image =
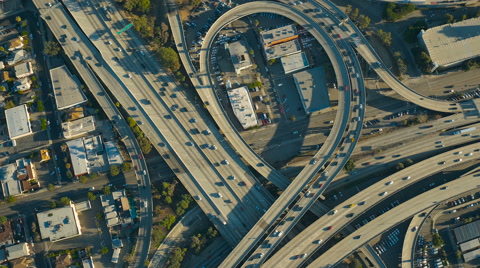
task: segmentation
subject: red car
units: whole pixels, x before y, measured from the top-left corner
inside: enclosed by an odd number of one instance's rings
[[[330,226],[326,229],[328,230],[332,230],[333,228],[333,226]]]
[[[240,184],[242,186],[246,186],[247,185],[245,181],[241,181]]]
[[[143,156],[140,154],[138,154],[138,159],[143,159]]]
[[[344,86],[344,90],[347,91],[349,90],[349,87],[348,86]]]

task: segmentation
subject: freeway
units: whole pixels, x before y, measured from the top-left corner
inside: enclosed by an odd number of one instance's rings
[[[429,217],[430,213],[435,210],[436,206],[431,208],[421,211],[413,217],[407,229],[407,232],[404,238],[403,243],[401,256],[402,256],[401,264],[402,268],[414,267],[414,259],[416,240],[422,228],[422,226]]]
[[[207,109],[217,125],[230,143],[249,165],[254,168],[258,173],[278,187],[283,190],[287,188],[291,181],[276,170],[267,162],[253,151],[253,150],[240,135],[222,108],[213,90],[209,90],[203,86],[200,86],[199,82],[196,78],[197,72],[193,66],[188,50],[186,41],[184,35],[182,24],[177,9],[176,1],[169,2],[170,10],[168,17],[173,36],[182,62],[187,73],[191,74],[192,82],[196,87],[198,93],[204,103],[208,103]]]
[[[366,243],[375,237],[390,229],[419,212],[428,208],[433,207],[443,202],[448,199],[479,187],[478,182],[474,176],[479,173],[460,177],[452,182],[454,183],[449,183],[447,192],[440,187],[437,187],[411,199],[400,205],[390,210],[348,236],[327,251],[307,267],[333,267],[346,257],[356,250],[360,246]]]
[[[352,21],[348,20],[341,27],[337,27],[336,30],[341,37],[351,44],[380,77],[385,82],[394,90],[403,97],[420,106],[431,110],[444,112],[455,113],[462,112],[460,104],[450,101],[442,101],[429,98],[420,94],[409,88],[396,78],[394,74],[382,63],[381,59],[377,54],[373,48]],[[348,17],[340,9],[331,2],[327,0],[313,0],[306,3],[315,4],[315,5],[322,8],[324,16],[327,16],[338,24]]]
[[[339,133],[344,133],[347,125],[350,120],[350,99],[351,95],[350,91],[342,90],[343,94],[339,94],[339,112],[336,119],[337,124],[333,126],[332,133],[318,153],[314,156],[315,160],[300,173],[292,186],[287,189],[272,207],[262,218],[234,250],[221,266],[231,267],[237,265],[248,253],[254,245],[259,243],[265,232],[271,232],[277,220],[294,200],[301,196],[301,192],[311,181],[315,177],[317,172],[323,167],[343,138],[343,135],[335,135]],[[309,30],[316,39],[325,47],[334,47],[334,45],[329,37],[324,34],[318,27],[311,27],[311,22],[308,18],[304,18],[303,13],[292,9],[288,6],[280,3],[255,2],[241,5],[227,12],[214,23],[205,38],[200,55],[200,66],[201,70],[197,76],[202,87],[211,86],[212,84],[210,75],[205,71],[209,52],[207,48],[211,46],[219,30],[225,25],[232,21],[263,10],[266,12],[277,13],[289,18],[301,24],[305,29]],[[341,56],[337,49],[335,54],[329,49],[325,50],[334,63],[333,67],[337,76],[337,81],[341,89],[350,87],[350,80]],[[330,41],[330,43],[326,43],[325,39]],[[263,8],[268,5],[268,9]],[[341,168],[340,164],[337,168]]]
[[[293,266],[298,266],[306,260],[305,258],[294,259],[293,256],[304,254],[310,256],[322,245],[314,242],[322,239],[324,244],[329,239],[334,236],[336,232],[344,228],[360,215],[392,194],[441,170],[454,166],[458,164],[455,160],[480,148],[478,144],[473,144],[451,151],[440,154],[406,168],[379,181],[373,185],[346,200],[335,207],[332,211],[337,210],[335,214],[329,213],[320,218],[298,235],[282,248],[269,260],[265,263],[264,267],[274,267],[282,263],[287,263]],[[333,226],[334,231],[329,230],[329,226]],[[439,165],[443,160],[445,164]],[[461,155],[457,153],[461,151]]]
[[[251,187],[255,184],[253,177],[230,148],[222,143],[223,139],[214,129],[210,129],[203,120],[204,116],[198,114],[195,105],[188,102],[180,88],[169,80],[166,74],[159,77],[138,69],[138,57],[142,60],[146,58],[140,53],[127,53],[125,49],[130,47],[128,41],[129,35],[117,36],[108,31],[115,30],[116,25],[122,25],[112,20],[113,25],[101,20],[97,10],[87,5],[80,8],[73,2],[67,2],[70,11],[87,35],[94,36],[93,41],[112,70],[106,73],[104,68],[99,68],[95,65],[92,66],[105,83],[110,83],[109,88],[115,88],[116,97],[124,107],[128,107],[129,111],[137,120],[140,126],[165,159],[175,158],[168,155],[174,152],[178,162],[182,162],[189,172],[178,172],[177,175],[206,213],[211,213],[212,220],[226,237],[230,244],[235,244],[262,213],[256,207],[268,207],[271,201],[265,191],[250,191]],[[222,224],[217,218],[226,218],[229,224]],[[113,73],[126,75],[112,79]],[[247,181],[248,186],[243,186],[238,180]],[[161,133],[154,125],[162,125]],[[178,105],[178,112],[174,113],[174,105]],[[99,32],[107,33],[103,36],[98,38]],[[193,126],[197,129],[198,133],[192,133]],[[117,80],[121,80],[125,86],[119,85]],[[161,88],[159,93],[156,88]],[[194,180],[192,174],[196,175]]]

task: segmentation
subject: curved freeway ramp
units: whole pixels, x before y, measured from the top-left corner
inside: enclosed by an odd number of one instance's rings
[[[441,191],[442,186],[437,187],[413,198],[390,210],[348,236],[327,251],[308,266],[313,268],[326,267],[333,267],[353,252],[362,245],[368,242],[377,236],[385,232],[421,211],[437,205],[442,202],[453,197],[478,188],[478,180],[473,177],[477,174],[471,174],[467,176],[461,177],[449,184],[448,191]]]
[[[349,20],[341,26],[336,29],[341,36],[352,44],[365,60],[383,80],[386,83],[395,91],[403,97],[407,99],[411,102],[428,109],[443,112],[456,113],[463,112],[459,103],[448,101],[441,101],[429,98],[418,93],[405,85],[400,81],[396,77],[382,62],[381,59],[356,26]],[[346,14],[330,1],[326,0],[315,0],[320,6],[332,15],[328,16],[338,24],[340,23],[340,19],[337,17],[347,18]],[[301,6],[296,7],[301,8]]]
[[[477,144],[473,144],[440,154],[404,169],[385,178],[341,203],[334,208],[338,212],[333,215],[324,215],[299,234],[272,256],[262,267],[277,267],[282,264],[287,264],[290,266],[298,266],[307,259],[297,259],[291,257],[293,256],[303,254],[310,256],[328,240],[334,236],[336,232],[344,228],[360,215],[371,208],[389,196],[441,170],[457,165],[458,163],[453,161],[460,156],[453,153],[460,150],[466,153],[472,152],[480,146]],[[320,245],[313,242],[320,239],[324,241]],[[423,210],[419,207],[413,206],[416,212]],[[442,161],[446,161],[445,165],[437,165]],[[387,191],[386,196],[378,195],[381,193]],[[334,230],[328,230],[328,226],[333,226]],[[355,213],[352,217],[347,217],[351,213]],[[390,182],[394,182],[390,185],[386,185]],[[357,229],[354,233],[358,233]],[[378,218],[372,221],[375,222]]]

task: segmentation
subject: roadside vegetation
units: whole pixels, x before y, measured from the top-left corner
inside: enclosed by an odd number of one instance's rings
[[[384,13],[384,19],[389,22],[394,22],[402,18],[415,10],[415,5],[408,3],[410,4],[402,4],[388,3],[385,8]]]

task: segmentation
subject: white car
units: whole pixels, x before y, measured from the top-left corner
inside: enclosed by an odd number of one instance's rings
[[[316,240],[312,243],[317,244],[319,244],[324,240],[320,239],[318,240]]]
[[[384,196],[389,192],[383,192],[379,194],[381,195],[379,196]]]
[[[463,160],[461,159],[456,159],[455,162],[461,162]]]
[[[408,180],[412,177],[410,176],[408,176],[404,178],[404,180]]]
[[[459,151],[453,154],[457,155],[460,155],[462,152],[463,151]]]
[[[390,181],[385,184],[387,185],[389,185],[393,184],[393,181]]]

